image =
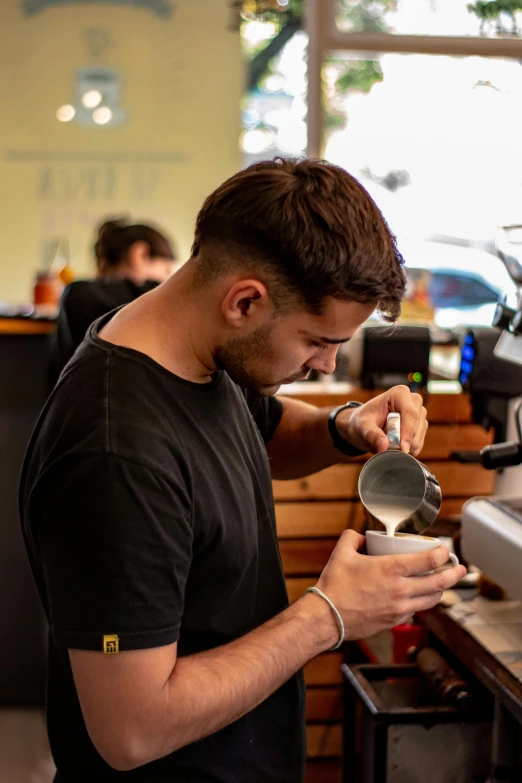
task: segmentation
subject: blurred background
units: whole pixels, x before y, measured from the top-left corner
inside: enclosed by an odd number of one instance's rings
[[[68,282],[97,275],[93,247],[100,224],[113,217],[158,226],[174,247],[177,266],[189,257],[195,217],[205,197],[226,178],[249,163],[277,156],[320,156],[349,170],[369,190],[395,234],[407,266],[408,292],[400,325],[424,328],[413,341],[420,357],[391,371],[371,346],[354,344],[341,359],[334,381],[383,387],[398,380],[425,390],[429,380],[449,382],[458,394],[468,379],[461,349],[469,327],[489,329],[497,303],[515,307],[515,286],[503,262],[522,247],[522,159],[519,153],[522,121],[522,4],[508,0],[287,0],[2,0],[0,11],[0,357],[4,379],[0,384],[1,494],[3,509],[0,530],[0,614],[4,617],[0,656],[0,783],[48,783],[54,776],[43,724],[45,628],[18,532],[16,488],[25,446],[48,389],[47,369],[60,299]]]
[[[487,324],[499,291],[511,292],[503,266],[484,253],[494,254],[497,227],[519,222],[522,168],[517,152],[522,110],[522,68],[517,48],[521,14],[511,1],[471,5],[465,0],[327,0],[321,3],[298,0],[184,0],[97,0],[4,0],[0,13],[2,114],[1,121],[0,189],[3,251],[0,303],[4,310],[33,301],[34,273],[70,262],[64,280],[93,274],[92,244],[95,229],[105,217],[125,215],[137,222],[151,221],[163,227],[176,244],[180,261],[188,257],[195,215],[204,197],[222,180],[244,165],[276,155],[318,154],[346,168],[362,181],[386,216],[409,266],[428,272],[421,276],[435,307],[435,323],[449,327],[461,321]],[[312,42],[312,97],[308,95],[307,53]],[[463,288],[473,271],[474,284]]]

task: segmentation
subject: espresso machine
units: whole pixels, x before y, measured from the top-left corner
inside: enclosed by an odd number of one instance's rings
[[[494,427],[494,444],[484,448],[480,454],[480,461],[485,468],[497,471],[493,496],[472,498],[464,505],[462,521],[462,550],[464,557],[505,590],[509,598],[522,600],[522,225],[503,228],[497,239],[497,251],[517,287],[517,300],[513,308],[502,302],[497,306],[492,329],[471,329],[467,332],[462,350],[460,379],[463,386],[471,395],[474,420],[487,428]]]

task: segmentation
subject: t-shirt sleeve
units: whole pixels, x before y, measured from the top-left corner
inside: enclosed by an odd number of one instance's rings
[[[120,650],[142,649],[166,645],[177,641],[184,609],[185,587],[192,557],[191,505],[181,468],[178,476],[163,477],[143,465],[109,454],[87,456],[57,471],[53,479],[42,478],[34,502],[41,504],[38,515],[41,521],[38,538],[47,592],[53,637],[58,646],[103,651],[105,637],[117,635]]]
[[[243,391],[247,404],[266,445],[273,436],[280,422],[282,416],[283,408],[282,402],[276,396],[264,396],[252,390],[244,389]]]

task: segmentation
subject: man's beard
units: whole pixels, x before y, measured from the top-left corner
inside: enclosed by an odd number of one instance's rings
[[[270,374],[272,350],[270,337],[273,327],[269,324],[265,324],[248,336],[232,339],[219,349],[214,358],[219,367],[227,372],[235,383],[241,387],[253,390],[259,393],[268,395],[272,394],[281,383],[283,379],[274,377]],[[303,377],[303,369],[290,377],[284,379],[286,383]],[[259,357],[263,357],[262,364]]]

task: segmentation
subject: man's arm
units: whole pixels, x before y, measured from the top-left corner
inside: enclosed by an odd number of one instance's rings
[[[312,474],[336,463],[348,462],[352,460],[333,446],[328,427],[328,416],[333,408],[319,408],[290,397],[280,397],[283,411],[278,427],[267,445],[273,479],[293,479]],[[371,400],[361,407],[342,411],[336,419],[336,426],[343,438],[356,447],[366,451],[379,452],[388,449],[388,439],[384,431],[388,412],[395,411],[401,413],[401,448],[416,457],[422,449],[427,428],[426,413],[420,395],[411,393],[407,386],[397,386]]]
[[[339,631],[334,615],[324,600],[315,594],[306,595],[267,623],[243,637],[216,649],[176,659],[176,644],[150,649],[126,651],[116,655],[105,655],[101,652],[70,649],[69,653],[76,686],[87,729],[96,748],[109,765],[123,771],[148,763],[219,730],[247,713],[272,693],[309,660],[338,642]],[[317,584],[334,603],[345,621],[345,639],[363,638],[396,625],[415,612],[434,606],[439,600],[442,591],[454,585],[466,572],[462,566],[425,576],[408,577],[438,568],[447,561],[448,553],[445,547],[418,554],[369,557],[358,553],[365,539],[353,531],[345,531]]]
[[[248,635],[220,648],[177,659],[177,644],[108,656],[98,652],[70,649],[69,653],[77,690],[89,734],[98,751],[111,767],[123,771],[127,771],[169,754],[183,746],[208,736],[235,721],[254,708],[287,680],[311,658],[334,645],[339,637],[333,613],[323,600],[324,607],[309,594],[303,599]]]

